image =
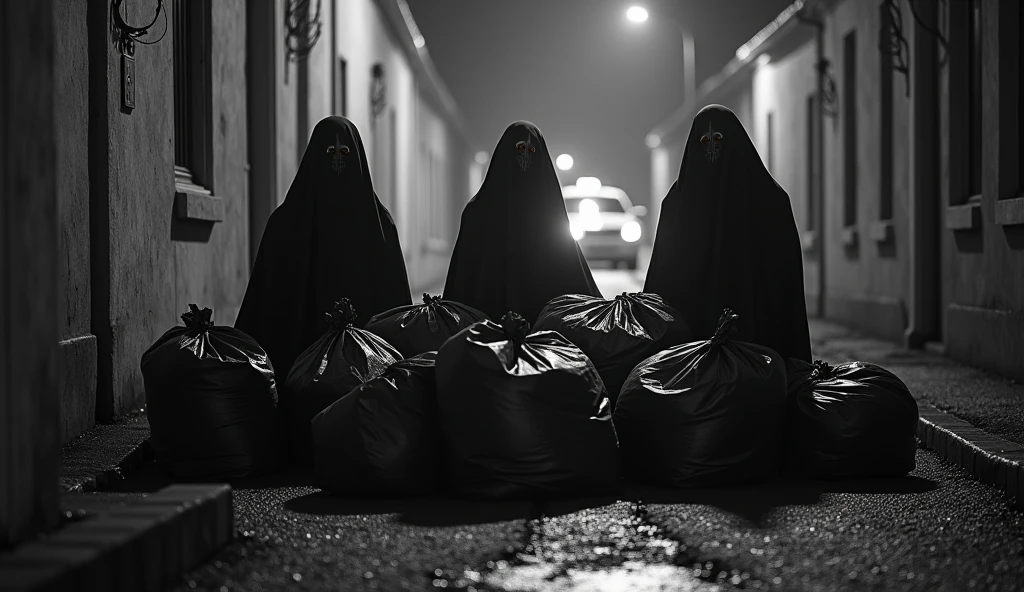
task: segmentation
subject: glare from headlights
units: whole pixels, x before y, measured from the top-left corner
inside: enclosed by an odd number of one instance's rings
[[[622,227],[620,233],[621,237],[624,241],[632,243],[637,241],[641,238],[642,230],[640,224],[635,221],[627,221]]]
[[[594,232],[601,230],[603,227],[603,221],[601,217],[599,207],[595,201],[591,199],[583,199],[579,205],[579,219],[584,230]]]
[[[578,241],[582,239],[585,235],[585,229],[578,223],[573,220],[570,224],[570,231],[574,239]]]

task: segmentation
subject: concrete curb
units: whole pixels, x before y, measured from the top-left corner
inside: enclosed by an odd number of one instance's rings
[[[943,458],[957,465],[981,482],[994,487],[1006,495],[1018,510],[1024,511],[1024,446],[1001,439],[931,405],[919,401],[919,417],[917,436],[920,443]]]
[[[0,578],[5,590],[20,591],[95,590],[100,591],[158,591],[181,574],[200,565],[234,537],[234,521],[231,486],[221,484],[176,484],[163,489],[130,506],[103,511],[97,517],[72,524],[21,546],[0,557]]]
[[[147,462],[155,459],[151,445],[148,438],[141,442],[129,452],[112,468],[101,471],[80,481],[65,491],[72,493],[86,493],[104,490],[108,483],[122,479],[125,474],[139,468]]]

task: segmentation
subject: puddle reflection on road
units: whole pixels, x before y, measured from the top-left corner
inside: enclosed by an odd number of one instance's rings
[[[566,592],[627,592],[655,590],[668,592],[717,591],[733,588],[762,588],[761,582],[750,579],[749,574],[710,562],[702,563],[685,546],[662,535],[656,527],[643,519],[644,507],[635,503],[619,502],[610,506],[589,509],[532,520],[529,525],[529,539],[520,551],[505,560],[491,561],[481,569],[447,570],[438,569],[432,574],[434,588],[474,591]]]

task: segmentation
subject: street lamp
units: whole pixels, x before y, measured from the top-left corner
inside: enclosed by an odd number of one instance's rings
[[[628,9],[626,14],[628,19],[633,22],[641,23],[647,20],[649,15],[647,10],[639,6],[633,6]]]
[[[666,14],[657,14],[658,17],[675,25],[681,36],[683,43],[684,73],[684,100],[687,105],[691,104],[696,94],[695,59],[695,45],[693,37],[681,24],[672,17]],[[641,6],[631,6],[626,12],[627,19],[635,23],[642,23],[648,20],[649,12]]]
[[[573,158],[568,154],[560,154],[556,159],[556,166],[561,170],[566,171],[571,169],[574,163]]]

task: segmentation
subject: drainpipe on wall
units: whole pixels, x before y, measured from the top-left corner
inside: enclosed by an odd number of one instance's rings
[[[909,348],[923,348],[927,342],[940,338],[941,326],[941,287],[940,275],[941,259],[939,186],[937,182],[939,138],[936,131],[939,125],[938,106],[938,82],[936,38],[923,27],[922,23],[933,30],[937,28],[937,8],[934,2],[921,2],[914,5],[921,23],[915,21],[912,31],[911,67],[912,71],[912,92],[910,110],[910,154],[911,170],[909,201],[909,255],[910,283],[908,293],[908,316],[904,344]]]
[[[824,23],[820,15],[810,16],[802,11],[796,15],[801,22],[815,27],[815,67],[818,71],[817,84],[817,122],[816,139],[817,151],[813,156],[818,174],[815,183],[815,195],[809,198],[818,200],[815,215],[815,224],[817,233],[815,250],[818,260],[817,318],[826,318],[826,283],[827,267],[825,254],[826,242],[825,192],[824,119],[825,70],[819,66],[825,61],[824,40]]]

